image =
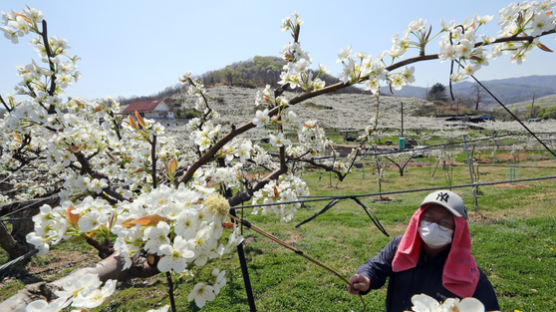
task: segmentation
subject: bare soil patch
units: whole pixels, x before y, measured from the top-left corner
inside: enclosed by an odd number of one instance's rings
[[[46,280],[49,276],[53,276],[67,268],[77,269],[102,260],[94,254],[78,252],[78,251],[65,252],[61,252],[51,251],[50,254],[53,258],[50,262],[44,265],[36,266],[26,266],[29,273],[43,276]]]
[[[489,187],[499,188],[503,188],[520,189],[526,189],[531,188],[531,186],[524,184],[514,183],[516,184],[508,183],[503,183],[505,184],[500,184],[492,185]]]
[[[294,247],[296,243],[302,239],[302,235],[300,233],[289,231],[287,231],[288,236],[289,236],[287,240],[285,240],[285,242],[291,245],[294,245]]]

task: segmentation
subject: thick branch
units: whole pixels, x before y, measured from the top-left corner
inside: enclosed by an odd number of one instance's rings
[[[87,243],[97,249],[99,253],[99,257],[103,259],[107,258],[109,256],[114,253],[114,249],[109,246],[106,244],[102,244],[100,243],[96,240],[86,235],[85,234],[85,239]]]
[[[261,180],[256,183],[253,188],[243,192],[239,192],[234,196],[228,200],[230,206],[234,206],[242,203],[248,200],[252,197],[253,193],[263,188],[266,184],[272,180],[276,179],[282,174],[287,173],[281,169],[277,169],[269,174]]]
[[[108,177],[104,174],[93,170],[90,165],[89,162],[90,158],[86,157],[85,156],[85,155],[80,152],[76,152],[78,153],[74,153],[74,155],[78,161],[81,165],[80,172],[81,170],[81,174],[87,173],[88,174],[92,177],[98,179],[107,179],[108,181]]]
[[[48,92],[50,96],[54,95],[54,94],[56,87],[56,80],[55,69],[54,64],[51,59],[53,56],[51,48],[49,42],[47,32],[47,24],[46,20],[43,19],[42,24],[42,30],[41,34],[44,42],[45,49],[48,59],[50,70],[52,71],[51,82]],[[51,114],[55,113],[55,108],[53,104],[52,103],[48,109],[48,113]]]
[[[19,246],[18,242],[14,239],[5,226],[3,222],[0,222],[0,247],[8,253],[10,259],[13,259],[27,252]]]
[[[0,304],[0,311],[25,311],[27,304],[34,300],[45,299],[54,299],[53,290],[61,288],[65,281],[78,279],[89,273],[97,274],[102,282],[111,279],[115,279],[121,281],[128,280],[132,278],[146,278],[160,273],[157,269],[149,264],[146,258],[146,254],[139,252],[132,258],[132,265],[129,269],[122,271],[124,260],[114,254],[111,255],[91,267],[79,269],[60,279],[50,283],[42,282],[28,285],[17,293]]]
[[[0,216],[5,216],[15,214],[23,210],[30,209],[38,208],[44,204],[48,204],[52,206],[59,204],[60,199],[57,195],[53,195],[48,197],[36,199],[21,201],[14,202],[0,206]]]

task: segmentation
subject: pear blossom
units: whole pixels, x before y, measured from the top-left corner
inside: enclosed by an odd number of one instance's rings
[[[215,295],[218,295],[220,291],[220,289],[226,285],[226,277],[225,279],[226,272],[225,270],[221,271],[218,269],[214,269],[212,272],[212,274],[215,278],[215,283],[213,287],[213,292],[214,290]]]
[[[191,209],[187,209],[180,214],[177,218],[174,224],[175,228],[175,233],[183,237],[187,240],[194,238],[199,228],[200,224],[196,221],[198,212]]]
[[[276,135],[270,134],[269,139],[270,139],[270,143],[274,146],[280,147],[284,146],[288,146],[291,145],[291,141],[290,140],[285,138],[283,132],[279,132],[278,135]]]
[[[28,304],[25,310],[27,312],[57,312],[68,306],[72,302],[67,300],[67,298],[59,298],[47,303],[45,300],[37,300],[32,302]]]
[[[163,306],[158,309],[150,309],[145,312],[167,312],[169,308],[169,305],[164,305],[166,306]]]
[[[162,245],[159,249],[162,256],[157,264],[157,268],[162,272],[167,272],[172,270],[178,273],[181,273],[185,271],[188,260],[192,259],[195,254],[192,248],[191,243],[187,241],[181,236],[175,236],[173,245],[168,244]]]
[[[202,308],[206,303],[208,301],[214,300],[215,296],[214,290],[213,287],[202,282],[200,282],[196,284],[191,292],[188,296],[188,301],[192,301],[194,300],[197,307]]]
[[[413,295],[411,299],[413,305],[412,307],[412,311],[417,312],[432,312],[439,311],[437,312],[448,311],[471,312],[481,312],[485,311],[484,305],[477,299],[471,297],[460,300],[456,298],[448,298],[442,303],[427,295],[423,294]]]
[[[101,288],[88,288],[80,290],[75,298],[73,299],[72,306],[79,308],[85,308],[89,309],[94,308],[99,306],[103,303],[104,299],[110,296],[114,292],[116,285],[116,280],[107,280]]]
[[[160,253],[160,248],[162,245],[169,244],[168,234],[170,230],[170,226],[165,222],[158,222],[156,226],[153,226],[146,229],[144,233],[144,239],[146,242],[145,247],[144,245],[145,250],[151,253]]]
[[[45,241],[45,239],[41,236],[36,234],[36,232],[31,232],[26,235],[26,241],[40,251],[38,253],[37,255],[40,256],[47,254],[49,250],[49,246]]]
[[[252,122],[253,122],[254,125],[258,127],[262,127],[268,123],[269,122],[269,118],[268,113],[269,113],[268,109],[266,109],[262,111],[258,110],[256,111],[256,115]]]

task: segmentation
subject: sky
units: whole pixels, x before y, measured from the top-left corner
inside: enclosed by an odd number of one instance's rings
[[[496,36],[498,29],[498,10],[508,5],[511,1],[491,0],[462,0],[403,1],[399,0],[335,1],[225,1],[207,0],[203,1],[127,0],[64,1],[60,0],[1,0],[0,11],[21,11],[25,5],[40,9],[48,23],[48,34],[67,39],[71,48],[69,53],[83,58],[78,64],[82,77],[78,83],[65,90],[68,96],[89,98],[144,96],[158,93],[168,87],[176,85],[179,77],[190,70],[196,75],[221,68],[232,63],[247,60],[255,56],[278,56],[282,48],[292,38],[280,29],[281,20],[297,10],[304,22],[301,28],[300,40],[302,47],[311,54],[314,68],[323,63],[335,77],[342,68],[336,63],[338,51],[351,44],[354,52],[364,52],[375,56],[391,47],[391,38],[394,33],[402,34],[411,21],[422,17],[433,26],[433,33],[439,30],[440,20],[461,22],[467,17],[476,15],[494,15],[494,20],[484,29],[485,33]],[[475,75],[480,79],[485,80],[534,75],[556,75],[556,55],[536,49],[523,65],[511,64],[507,56],[493,62]],[[29,43],[31,36],[27,35],[16,46],[0,35],[0,96],[13,92],[13,87],[18,81],[15,65],[25,65],[38,58]],[[449,74],[449,64],[434,60],[415,64],[416,86],[429,87],[438,82],[446,84]],[[550,48],[556,51],[556,43],[553,35],[541,41]],[[427,51],[434,54],[438,51],[438,42],[432,42]],[[412,51],[406,56],[415,56],[417,51]]]

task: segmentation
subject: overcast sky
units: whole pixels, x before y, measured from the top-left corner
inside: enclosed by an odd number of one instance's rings
[[[335,75],[342,69],[336,63],[338,51],[351,44],[354,52],[365,52],[375,56],[391,47],[391,35],[404,32],[409,22],[421,17],[433,26],[433,32],[438,31],[441,19],[461,21],[476,14],[496,16],[484,31],[496,37],[499,9],[508,5],[511,1],[447,1],[403,1],[399,0],[379,1],[229,1],[138,1],[97,0],[93,1],[29,0],[25,1],[1,0],[0,7],[2,11],[20,10],[26,5],[40,9],[48,23],[48,33],[67,39],[71,47],[70,53],[79,55],[82,59],[78,65],[83,77],[77,84],[66,89],[68,95],[88,98],[150,95],[176,84],[179,77],[187,71],[199,74],[259,55],[266,56],[278,56],[282,47],[290,41],[289,34],[280,31],[280,20],[297,10],[303,20],[300,39],[302,45],[311,55],[315,69],[321,62]],[[481,70],[476,76],[484,80],[532,75],[556,75],[556,55],[538,50],[531,54],[523,65],[511,64],[506,57]],[[31,37],[27,36],[16,46],[2,36],[0,42],[0,94],[11,93],[18,80],[15,66],[29,63],[36,55],[28,43]],[[436,82],[446,83],[449,71],[449,63],[441,63],[437,60],[415,65],[416,86],[430,87]],[[555,51],[556,44],[553,35],[541,41]],[[438,42],[432,42],[428,52],[437,53]],[[414,50],[407,56],[415,56]]]

